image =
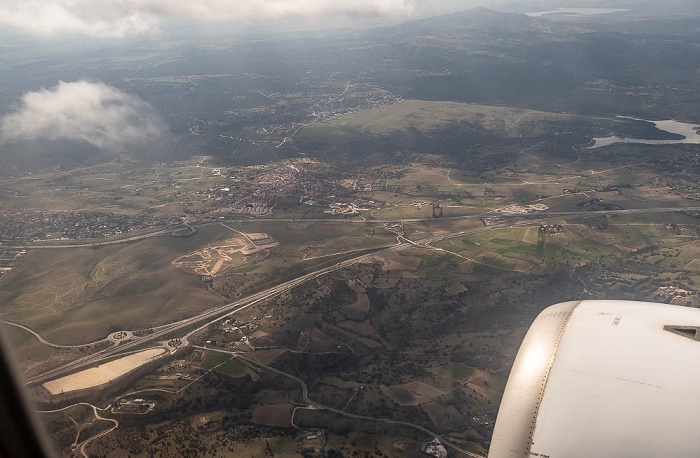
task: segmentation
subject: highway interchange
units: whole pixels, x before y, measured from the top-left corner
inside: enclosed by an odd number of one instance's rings
[[[496,216],[502,218],[525,217],[545,217],[542,219],[561,218],[582,218],[596,216],[617,216],[640,213],[665,213],[689,211],[700,211],[700,206],[687,206],[685,207],[667,207],[586,211],[571,211],[528,213],[497,213],[493,211],[486,214],[469,215],[438,218],[373,219],[369,220],[361,218],[348,219],[334,218],[255,218],[223,219],[212,221],[191,222],[187,220],[180,224],[167,228],[145,234],[108,241],[67,244],[39,243],[16,245],[0,245],[0,247],[8,249],[23,249],[27,250],[42,249],[92,248],[135,242],[150,238],[168,236],[182,237],[194,234],[197,228],[218,225],[225,223],[247,222],[251,221],[260,222],[277,222],[298,223],[302,222],[319,223],[364,224],[368,222],[382,224],[465,220]]]
[[[396,245],[356,256],[316,270],[246,297],[208,310],[198,315],[157,328],[153,332],[79,358],[33,377],[26,382],[30,384],[41,383],[98,363],[109,358],[135,350],[151,342],[180,331],[184,333],[181,340],[184,345],[188,345],[187,339],[195,332],[225,317],[283,293],[306,282],[365,260],[414,247],[427,246],[432,243],[485,231],[509,228],[541,222],[557,218],[580,218],[607,215],[624,215],[638,213],[663,213],[687,211],[700,211],[700,207],[684,207],[680,208],[663,208],[612,210],[580,212],[545,212],[534,214],[513,214],[499,215],[502,219],[520,217],[520,221],[506,222],[502,221],[492,225],[462,230],[433,236],[418,240],[410,240],[400,236]],[[238,352],[210,349],[216,351],[223,351],[291,379],[301,385],[303,401],[307,404],[306,408],[329,411],[352,419],[377,421],[414,428],[440,440],[444,445],[471,457],[482,456],[466,450],[419,425],[390,419],[369,417],[352,414],[312,401],[308,395],[308,389],[304,381],[294,376],[259,362]],[[151,237],[164,236],[181,236],[195,233],[197,227],[219,224],[223,221],[192,223],[187,222],[177,227],[127,239],[78,245],[48,246],[29,246],[25,248],[57,248],[96,247],[136,241]],[[409,222],[423,221],[432,219],[407,219],[398,221],[375,221],[386,223]],[[474,219],[492,215],[455,217],[443,219]],[[325,219],[303,220],[304,221],[320,222],[339,221]],[[302,221],[294,220],[270,219],[266,221]],[[185,333],[186,329],[200,324],[196,328]]]
[[[161,327],[150,334],[134,338],[130,341],[82,357],[35,376],[27,381],[31,384],[40,383],[77,370],[130,350],[149,342],[200,323],[206,323],[198,329],[229,315],[238,312],[278,295],[315,278],[372,258],[407,249],[416,246],[426,246],[432,243],[490,230],[509,228],[550,220],[554,218],[578,218],[605,215],[624,215],[636,213],[662,213],[686,211],[700,211],[700,207],[668,207],[662,208],[593,211],[583,212],[546,212],[534,214],[504,214],[501,218],[524,217],[525,219],[515,222],[505,222],[438,235],[414,241],[406,239],[393,246],[354,257],[306,274],[238,300],[210,309],[200,314]],[[146,235],[110,242],[100,242],[82,245],[65,245],[64,248],[104,246],[108,244],[124,243],[152,237],[181,233],[183,225]],[[221,222],[185,223],[193,234],[198,227],[222,223]],[[476,219],[485,215],[454,217],[450,219]],[[410,220],[393,220],[384,222],[398,222],[434,220],[435,219],[414,219]],[[335,219],[315,219],[306,221],[328,222],[333,221],[347,221]],[[25,248],[50,248],[47,246],[29,246]],[[185,342],[192,332],[182,337]],[[287,221],[280,219],[270,219],[266,221]],[[49,246],[53,249],[60,246]]]

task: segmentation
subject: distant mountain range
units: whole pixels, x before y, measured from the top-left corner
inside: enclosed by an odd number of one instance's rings
[[[700,87],[697,76],[700,69],[700,30],[697,26],[698,16],[628,11],[622,14],[556,20],[477,9],[372,29],[257,35],[246,38],[236,35],[180,41],[161,41],[154,39],[85,48],[48,46],[7,48],[0,52],[0,62],[13,63],[0,68],[1,102],[6,113],[24,92],[78,79],[99,80],[142,98],[157,110],[171,129],[171,139],[147,154],[152,160],[166,160],[207,153],[229,163],[259,163],[299,153],[293,149],[275,147],[299,126],[313,121],[316,110],[355,111],[344,96],[350,87],[374,88],[404,99],[453,101],[593,116],[629,115],[649,119],[700,120]],[[45,141],[40,144],[0,144],[0,163],[13,173],[60,166],[65,167],[113,158],[114,154],[70,143]],[[125,151],[118,155],[137,157],[142,153]]]

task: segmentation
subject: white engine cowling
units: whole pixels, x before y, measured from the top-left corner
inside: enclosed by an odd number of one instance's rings
[[[499,411],[488,458],[695,457],[700,457],[700,415],[696,409],[700,404],[700,310],[687,307],[642,302],[589,300],[561,303],[545,309],[534,321],[521,345],[509,377]]]

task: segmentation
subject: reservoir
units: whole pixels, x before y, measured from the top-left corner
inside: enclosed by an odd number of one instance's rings
[[[681,122],[673,120],[666,120],[664,121],[652,121],[658,129],[666,131],[670,133],[679,134],[686,138],[673,140],[662,140],[642,139],[614,136],[593,138],[594,144],[588,148],[596,148],[610,145],[614,143],[635,143],[660,145],[667,144],[676,144],[685,143],[700,144],[700,125]]]

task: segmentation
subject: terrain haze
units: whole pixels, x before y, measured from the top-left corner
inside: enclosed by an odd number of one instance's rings
[[[454,457],[483,457],[488,453],[495,420],[514,357],[531,322],[550,304],[574,300],[618,299],[700,307],[700,17],[695,0],[655,1],[384,0],[176,1],[0,0],[0,330],[12,343],[22,376],[52,443],[61,456],[148,457],[198,456],[421,457],[435,439]]]

